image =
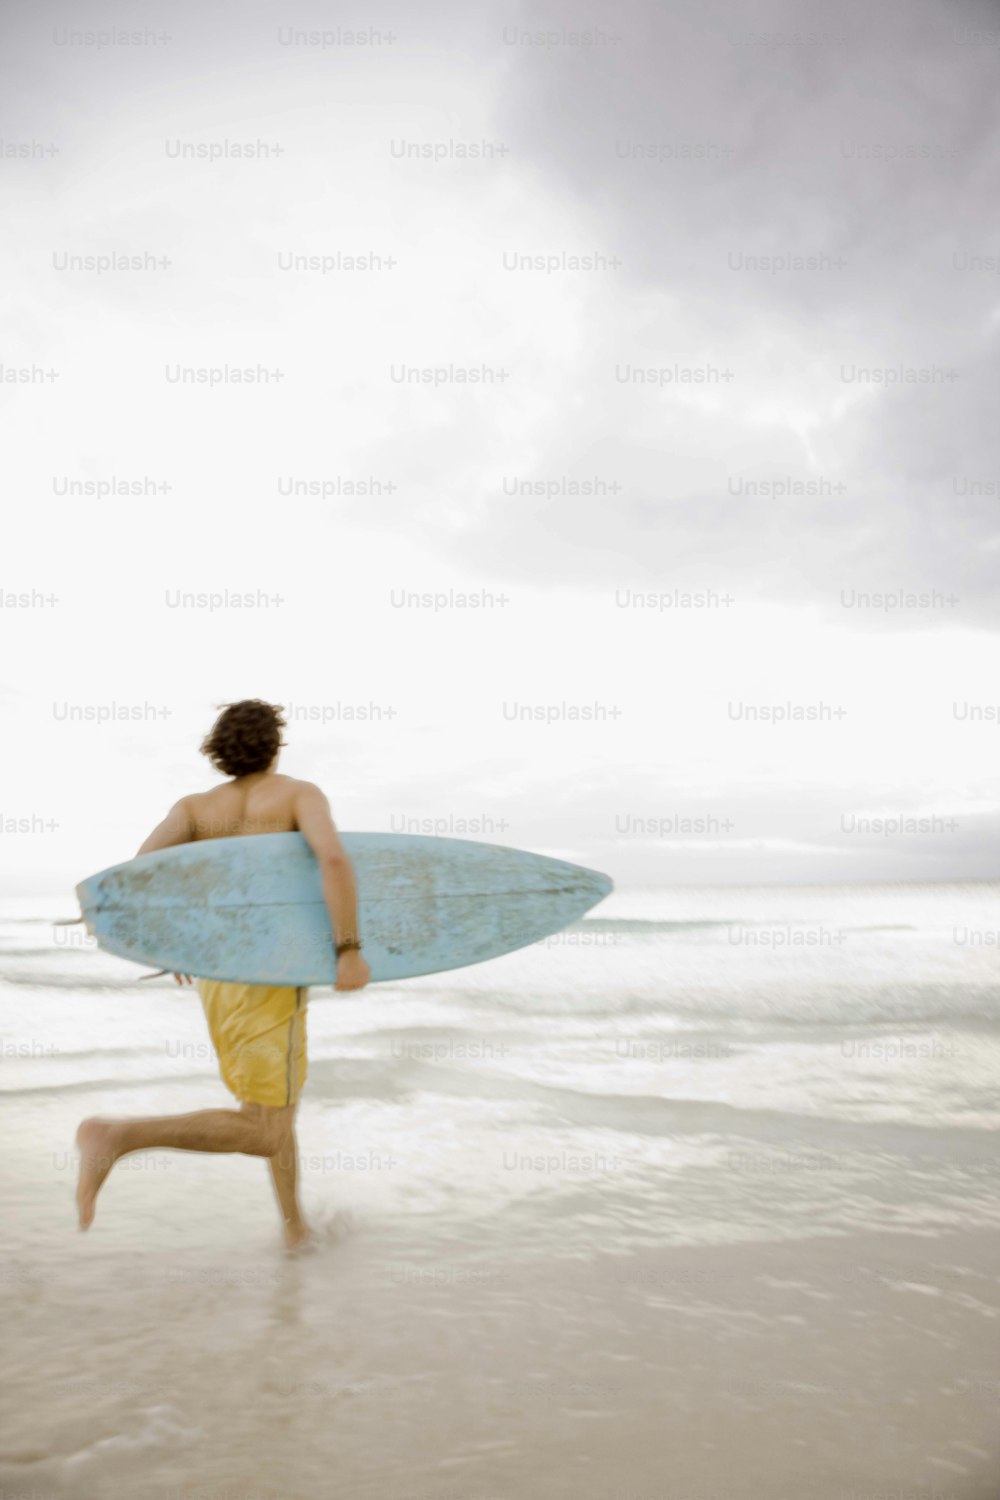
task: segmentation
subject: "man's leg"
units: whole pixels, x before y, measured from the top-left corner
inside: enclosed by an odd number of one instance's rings
[[[285,1141],[268,1159],[275,1194],[283,1220],[286,1244],[289,1249],[298,1248],[309,1239],[310,1233],[303,1217],[298,1197],[298,1179],[297,1142],[294,1129],[294,1105],[291,1110],[292,1121]]]
[[[111,1121],[92,1118],[83,1121],[75,1138],[81,1154],[77,1199],[81,1229],[88,1229],[94,1218],[96,1195],[117,1159],[132,1152],[162,1148],[218,1153],[238,1152],[270,1158],[288,1150],[295,1106],[275,1108],[245,1103],[240,1111],[219,1109],[199,1111],[184,1115]]]

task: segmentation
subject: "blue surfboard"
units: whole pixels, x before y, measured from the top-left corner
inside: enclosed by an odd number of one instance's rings
[[[300,832],[208,839],[149,853],[91,876],[75,887],[84,921],[102,949],[138,963],[205,978],[294,986],[332,984],[336,975],[333,942],[316,860]],[[459,968],[526,946],[573,923],[613,889],[609,877],[574,864],[502,846],[422,835],[347,833],[341,839],[356,869],[363,948],[374,980],[391,980]]]

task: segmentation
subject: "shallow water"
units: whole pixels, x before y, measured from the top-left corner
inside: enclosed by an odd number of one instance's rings
[[[84,1239],[73,1228],[74,1123],[88,1113],[172,1113],[225,1102],[196,996],[93,950],[77,928],[53,928],[66,902],[9,902],[1,909],[5,1231],[1,1279],[6,1351],[17,1371],[0,1470],[0,1495],[135,1495],[226,1497],[573,1495],[732,1496],[829,1495],[919,1484],[977,1500],[1000,1383],[996,1357],[1000,1018],[1000,887],[970,886],[646,891],[614,896],[598,917],[531,949],[481,967],[341,997],[315,989],[310,1000],[310,1076],[299,1117],[304,1201],[319,1230],[317,1252],[294,1262],[282,1256],[264,1165],[248,1159],[155,1152],[121,1162],[101,1197],[95,1228]],[[871,1424],[872,1452],[850,1439]]]

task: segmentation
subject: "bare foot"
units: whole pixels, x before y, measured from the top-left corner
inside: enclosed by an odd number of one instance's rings
[[[83,1120],[76,1133],[76,1145],[80,1152],[79,1176],[76,1197],[81,1231],[88,1229],[94,1219],[97,1194],[116,1160],[115,1141],[117,1130],[114,1124],[94,1118]]]
[[[312,1243],[312,1233],[305,1221],[299,1220],[298,1222],[286,1221],[284,1230],[286,1249],[292,1253],[302,1251]]]

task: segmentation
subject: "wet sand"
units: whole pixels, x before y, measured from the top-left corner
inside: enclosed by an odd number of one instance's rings
[[[10,917],[4,939],[0,1299],[0,1500],[670,1500],[1000,1500],[1000,1161],[995,1150],[1000,1033],[994,955],[953,943],[957,923],[995,923],[996,890],[651,893],[609,928],[621,944],[532,950],[469,973],[310,1004],[310,1075],[299,1119],[304,1207],[320,1231],[315,1255],[286,1259],[266,1168],[259,1160],[162,1152],[126,1158],[113,1172],[88,1235],[76,1231],[74,1129],[83,1115],[162,1115],[227,1104],[196,1001],[162,981],[141,988],[117,960],[58,947],[36,915]],[[790,958],[730,942],[722,917],[753,934],[793,914],[800,932],[847,930],[844,949]]]
[[[930,1237],[867,1234],[798,1242],[692,1247],[542,1264],[490,1258],[486,1239],[463,1249],[424,1238],[416,1218],[408,1247],[342,1218],[326,1225],[317,1254],[284,1259],[262,1225],[237,1255],[206,1244],[124,1252],[93,1240],[61,1274],[10,1266],[3,1280],[4,1327],[17,1326],[18,1369],[5,1394],[11,1412],[0,1474],[0,1500],[149,1495],[164,1500],[273,1500],[341,1494],[384,1500],[463,1500],[530,1496],[584,1500],[984,1500],[998,1493],[1000,1235],[966,1232]]]

